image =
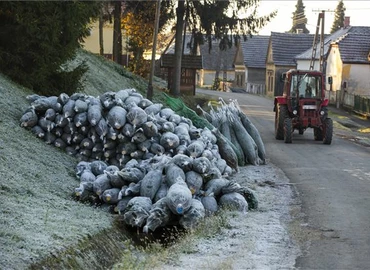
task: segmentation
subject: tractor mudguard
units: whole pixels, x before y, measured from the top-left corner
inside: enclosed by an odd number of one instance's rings
[[[273,110],[275,113],[276,109],[277,104],[285,105],[287,104],[287,100],[286,97],[282,96],[277,96],[279,97],[275,97],[274,102],[274,106]]]
[[[329,99],[324,99],[323,103],[322,101],[322,106],[324,107],[328,106],[329,102]]]

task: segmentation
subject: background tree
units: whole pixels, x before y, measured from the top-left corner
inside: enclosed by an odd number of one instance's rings
[[[121,25],[122,7],[122,2],[120,1],[114,1],[113,3],[114,7],[113,14],[114,14],[113,35],[113,48],[112,52],[113,60],[114,61],[119,64],[122,64],[122,29]]]
[[[181,68],[184,22],[186,22],[194,37],[192,44],[188,44],[194,52],[198,45],[207,40],[210,47],[212,43],[212,39],[219,39],[220,49],[224,49],[228,46],[232,46],[233,42],[236,44],[242,37],[245,39],[249,36],[255,34],[275,16],[277,12],[273,12],[268,15],[259,17],[257,11],[259,0],[220,1],[216,0],[203,0],[205,1],[189,0],[185,1],[179,0],[176,15],[177,20],[176,25],[175,56],[175,68],[174,81],[170,93],[175,96],[180,96],[180,88]]]
[[[112,23],[112,13],[113,7],[111,3],[110,2],[102,1],[101,4],[101,8],[99,14],[99,51],[100,55],[104,55],[104,33],[103,28],[104,30],[104,25],[107,21],[110,23]]]
[[[292,28],[288,31],[292,33],[297,33],[298,28],[299,29],[302,29],[303,33],[309,33],[309,31],[306,27],[307,21],[307,19],[305,15],[305,10],[304,12],[305,7],[302,0],[297,0],[296,9],[293,13],[292,21],[293,19]]]
[[[93,17],[97,16],[99,11],[99,5],[95,2],[73,1],[32,1],[28,2],[16,1],[0,1],[0,70],[13,80],[42,94],[49,95],[56,95],[62,92],[71,93],[78,88],[80,79],[87,67],[83,64],[67,71],[63,65],[66,61],[73,59],[77,49],[81,47],[80,41],[89,35],[88,25]]]
[[[122,19],[122,28],[127,36],[128,40],[129,51],[132,52],[133,56],[128,66],[129,70],[136,74],[145,77],[149,74],[149,62],[144,60],[144,52],[151,50],[153,41],[154,25],[156,1],[126,1],[126,12]],[[174,18],[173,7],[174,2],[168,1],[161,1],[161,8],[159,26],[160,32],[167,25],[168,21]],[[158,35],[160,36],[159,41],[165,36],[163,33]]]
[[[339,0],[338,4],[335,11],[335,18],[333,24],[331,28],[331,34],[335,32],[339,29],[343,27],[344,25],[345,13],[346,9],[344,5],[343,0]]]

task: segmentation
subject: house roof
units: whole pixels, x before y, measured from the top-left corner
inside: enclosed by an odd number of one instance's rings
[[[325,35],[324,42],[324,56],[328,53],[330,46],[331,43],[336,40],[341,38],[342,37],[347,33],[350,28],[346,27],[348,28],[341,28],[337,30],[337,31],[330,35]],[[313,47],[311,45],[311,48],[296,56],[295,59],[300,60],[310,60],[312,56]],[[316,48],[315,59],[319,59],[320,53],[320,43],[317,43]]]
[[[252,68],[265,68],[266,66],[266,60],[270,36],[257,35],[249,38],[245,41],[241,41],[241,47],[242,49],[244,62],[245,66]]]
[[[204,40],[204,44],[200,45],[200,54],[202,58],[202,63],[200,69],[202,68],[208,70],[234,70],[233,63],[237,48],[233,44],[233,46],[224,50],[220,50],[219,45],[219,41],[215,40],[212,41],[212,47],[210,51],[208,41]],[[190,49],[187,45],[191,40],[192,36],[189,34],[185,35],[183,62],[184,60],[184,56],[190,56]],[[162,56],[167,55],[173,55],[175,50],[175,44],[174,39],[171,45],[167,49]],[[162,66],[170,66],[168,60],[172,61],[167,58],[162,61]],[[199,61],[196,65],[198,70],[200,63],[199,65]]]
[[[345,28],[341,28],[331,35],[327,36],[324,40],[324,56],[328,53],[331,44],[338,44],[341,56],[342,62],[363,63],[369,63],[368,58],[367,58],[370,51],[370,27],[364,26],[352,26]],[[310,49],[295,57],[298,60],[307,60],[311,59],[312,55],[312,47]],[[318,59],[319,57],[320,48],[318,44],[316,51],[316,55],[315,58]]]
[[[311,47],[313,43],[314,35],[310,34],[303,34],[285,33],[271,32],[271,43],[272,49],[273,61],[275,65],[286,66],[292,66],[296,64],[294,60],[295,56],[303,52]]]
[[[190,54],[190,50],[189,46],[186,45],[191,41],[191,37],[192,37],[190,34],[186,34],[185,37],[182,38],[186,40],[183,40],[184,44],[184,50],[183,54],[185,55],[189,55]],[[164,54],[174,54],[175,50],[175,36],[174,36],[170,43],[168,47],[164,52]]]
[[[227,47],[225,50],[221,50],[219,46],[219,42],[215,41],[212,42],[212,47],[209,51],[209,45],[207,41],[200,46],[200,53],[203,58],[203,69],[208,70],[234,70],[233,64],[235,56],[237,49],[237,47],[233,45],[231,47]]]
[[[370,52],[370,27],[364,26],[351,26],[346,35],[339,39],[334,42],[334,43],[339,45],[339,49],[342,61],[349,63],[364,63],[369,64],[368,56]]]

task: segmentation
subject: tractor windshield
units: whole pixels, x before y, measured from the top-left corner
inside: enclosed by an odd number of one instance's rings
[[[306,73],[307,74],[296,74],[292,75],[291,84],[291,89],[290,89],[292,98],[293,97],[308,98],[321,98],[321,76],[312,76]]]

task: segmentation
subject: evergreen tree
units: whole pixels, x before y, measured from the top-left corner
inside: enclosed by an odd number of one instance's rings
[[[73,69],[66,69],[66,61],[73,59],[82,39],[90,34],[88,26],[92,16],[98,16],[99,6],[96,2],[72,1],[0,1],[0,71],[19,83],[41,94],[48,95],[56,95],[62,92],[73,93],[79,85],[79,79],[86,70],[86,66],[82,64]]]
[[[331,28],[331,32],[329,33],[333,33],[344,26],[345,12],[346,9],[344,5],[343,0],[339,0],[338,4],[335,11],[335,18],[333,24]]]
[[[302,0],[297,0],[296,9],[293,13],[292,21],[293,19],[292,28],[288,31],[292,33],[297,33],[298,31],[297,32],[298,29],[302,30],[303,33],[309,33],[309,31],[306,27],[307,21],[307,19],[305,15],[305,10],[304,12],[305,7]]]
[[[193,44],[187,44],[194,51],[205,39],[211,47],[212,39],[216,39],[220,41],[220,49],[224,49],[237,43],[242,37],[245,39],[249,36],[255,34],[275,16],[277,12],[273,12],[268,15],[259,17],[256,11],[260,0],[246,0],[230,1],[208,0],[201,1],[197,0],[179,0],[176,14],[175,55],[174,83],[169,92],[175,96],[180,96],[180,90],[181,67],[182,55],[183,41],[184,21],[196,38],[193,40]]]

